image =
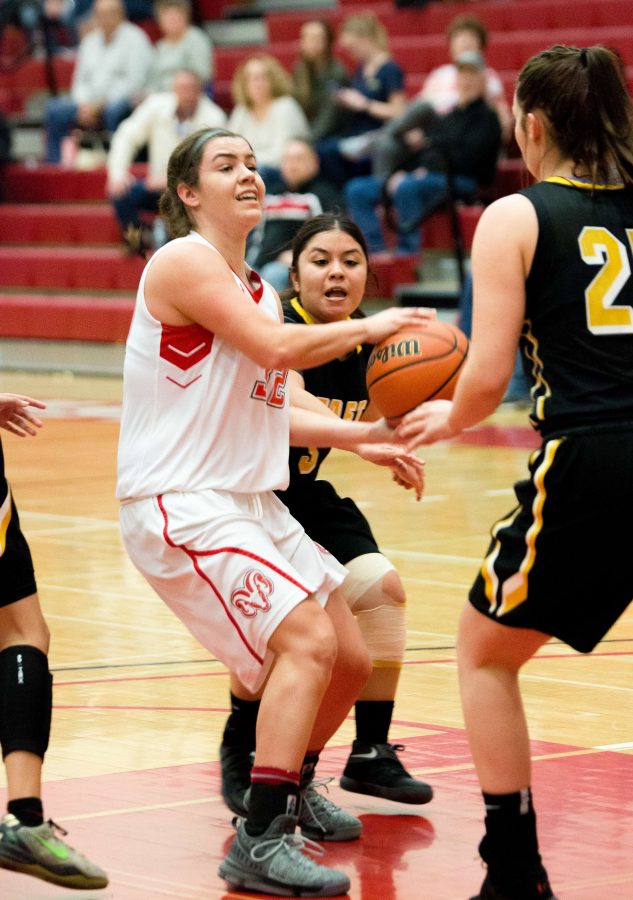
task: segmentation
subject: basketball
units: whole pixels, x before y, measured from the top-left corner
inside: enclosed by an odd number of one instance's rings
[[[462,367],[468,351],[468,339],[460,329],[446,322],[435,320],[424,327],[403,329],[393,334],[374,347],[367,364],[366,379],[369,397],[386,419],[398,419],[425,401],[435,399],[451,399]]]

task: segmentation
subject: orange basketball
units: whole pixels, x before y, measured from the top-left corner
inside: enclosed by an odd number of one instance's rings
[[[418,328],[407,328],[393,334],[375,346],[368,361],[366,377],[369,396],[386,419],[397,419],[427,400],[452,398],[456,383],[468,351],[468,340],[460,329],[443,321],[435,320],[426,326]]]

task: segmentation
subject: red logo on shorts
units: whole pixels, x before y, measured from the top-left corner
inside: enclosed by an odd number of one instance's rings
[[[270,608],[269,596],[274,590],[273,582],[259,570],[251,569],[245,574],[243,586],[233,591],[231,595],[231,602],[236,607],[247,617],[254,617],[258,611],[267,612]]]

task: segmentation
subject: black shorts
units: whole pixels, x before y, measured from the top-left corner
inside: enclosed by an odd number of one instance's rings
[[[0,477],[0,496],[4,502],[0,501],[0,607],[7,606],[35,593],[37,589],[30,550],[26,540],[20,528],[19,515],[11,496],[7,501],[8,489],[6,481]]]
[[[276,492],[278,497],[289,509],[291,513],[301,524],[310,538],[325,548],[343,565],[361,555],[380,552],[367,520],[351,498],[341,498],[329,482],[322,480],[307,481],[299,487]]]
[[[492,543],[468,598],[474,607],[504,625],[534,629],[556,637],[583,653],[592,650],[633,600],[633,432],[628,425],[627,430],[573,434],[547,439],[529,460],[529,478],[514,485],[518,506],[492,528]]]

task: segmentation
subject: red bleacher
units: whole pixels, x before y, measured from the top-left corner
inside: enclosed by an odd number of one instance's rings
[[[105,170],[72,171],[40,164],[5,166],[0,222],[0,336],[122,341],[126,337],[142,260],[125,256],[120,244],[117,225],[105,195]],[[422,8],[397,8],[391,0],[339,0],[337,7],[289,12],[271,12],[265,16],[270,42],[264,47],[215,47],[215,99],[227,109],[231,106],[230,82],[238,62],[260,49],[275,54],[289,69],[297,55],[300,26],[307,19],[325,18],[336,28],[347,14],[373,8],[386,26],[394,55],[405,69],[407,93],[412,94],[421,88],[426,72],[447,60],[446,27],[459,14],[477,15],[490,30],[487,60],[499,73],[510,100],[518,70],[530,55],[556,42],[588,45],[601,42],[620,51],[633,87],[633,35],[629,0],[487,0],[461,3],[432,2]],[[25,111],[30,97],[47,89],[45,61],[31,58],[16,71],[8,71],[1,54],[8,48],[6,39],[0,49],[0,108],[9,115]],[[374,296],[392,296],[395,284],[415,280],[414,261],[378,256],[374,263],[375,277],[369,289]],[[511,159],[501,162],[493,195],[505,195],[528,183],[521,160]],[[452,236],[447,214],[437,213],[424,226],[424,248],[451,249]],[[463,206],[458,212],[463,244],[469,249],[482,206]],[[221,17],[228,0],[195,0],[199,21]],[[69,88],[73,65],[71,58],[56,58],[55,77],[60,90]]]
[[[0,306],[2,326],[0,333],[5,338],[29,338],[107,342],[124,342],[127,336],[134,306],[133,300],[129,298],[101,297],[58,294],[54,296],[47,294],[15,295],[0,291]]]

